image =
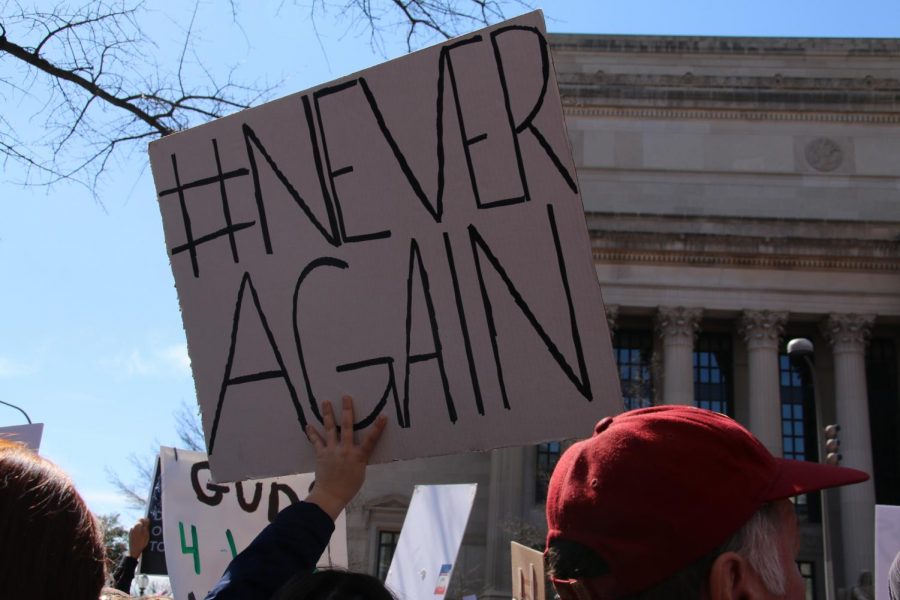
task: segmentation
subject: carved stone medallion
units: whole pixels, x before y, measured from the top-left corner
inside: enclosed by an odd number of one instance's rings
[[[833,171],[839,167],[843,161],[843,152],[838,143],[831,139],[827,138],[817,138],[807,143],[805,150],[805,157],[809,165],[816,170],[822,172],[829,172]]]

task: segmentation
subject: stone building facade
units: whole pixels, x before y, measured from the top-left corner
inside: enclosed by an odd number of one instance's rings
[[[550,35],[592,245],[594,262],[607,308],[626,408],[662,403],[694,404],[728,413],[749,427],[774,454],[817,461],[823,423],[840,423],[843,463],[875,474],[871,482],[828,493],[825,515],[818,497],[800,498],[797,505],[805,538],[799,564],[808,581],[808,596],[823,599],[828,572],[839,589],[853,586],[860,571],[872,568],[874,504],[900,504],[900,398],[898,392],[900,333],[900,40]],[[542,500],[547,474],[564,443],[377,466],[349,514],[351,567],[377,573],[396,538],[415,483],[478,482],[480,488],[450,590],[450,597],[510,598],[509,539],[540,543],[544,526]],[[815,347],[813,372],[787,359],[785,342],[796,337],[809,338]],[[831,551],[830,562],[823,555],[823,520]]]

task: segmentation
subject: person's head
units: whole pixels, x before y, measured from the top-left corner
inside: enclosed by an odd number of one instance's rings
[[[553,584],[563,600],[696,599],[704,596],[714,600],[742,595],[748,598],[804,598],[804,585],[794,561],[801,542],[790,496],[866,480],[868,475],[856,470],[773,457],[751,433],[727,416],[687,406],[663,406],[632,411],[603,419],[596,426],[592,437],[574,445],[562,455],[550,480],[547,502],[548,537],[546,555]]]
[[[367,574],[335,569],[325,569],[316,571],[297,574],[279,589],[271,600],[397,600],[379,579]]]
[[[20,445],[0,439],[0,561],[0,598],[32,597],[51,598],[71,598],[75,600],[97,600],[104,583],[105,575],[104,549],[99,526],[70,480],[57,466]]]
[[[890,600],[900,600],[900,553],[898,553],[893,560],[889,570],[888,578],[889,580],[889,585],[888,587]]]

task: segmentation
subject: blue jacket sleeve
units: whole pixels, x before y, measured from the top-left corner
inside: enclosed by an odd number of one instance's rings
[[[129,594],[134,576],[138,560],[126,554],[125,553],[113,574],[114,581],[113,586],[114,588]]]
[[[328,544],[335,525],[330,517],[317,505],[304,502],[299,502],[281,511],[276,517],[254,540],[247,548],[235,557],[218,583],[210,591],[205,600],[267,600],[296,573],[304,569],[313,569]]]

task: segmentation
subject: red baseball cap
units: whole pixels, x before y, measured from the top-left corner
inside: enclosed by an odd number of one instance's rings
[[[609,574],[590,589],[602,589],[601,597],[614,598],[639,593],[661,582],[724,543],[766,503],[822,489],[866,481],[870,477],[862,471],[829,465],[774,457],[747,429],[723,414],[687,406],[668,405],[630,411],[598,421],[591,438],[576,443],[561,456],[549,483],[546,511],[548,524],[547,548],[556,540],[574,541],[595,551],[609,566]]]

